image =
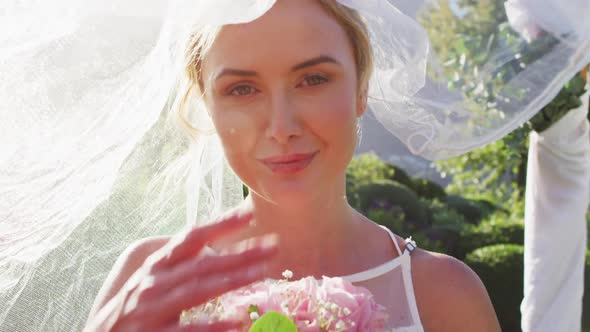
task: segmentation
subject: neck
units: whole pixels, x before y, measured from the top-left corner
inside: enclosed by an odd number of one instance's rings
[[[358,230],[363,218],[348,203],[343,192],[332,195],[317,195],[318,199],[311,199],[289,206],[273,203],[254,193],[249,196],[244,203],[248,205],[253,209],[255,226],[251,228],[252,235],[274,233],[278,235],[280,240],[279,248],[280,253],[275,265],[271,267],[269,272],[275,276],[286,269],[293,270],[297,276],[308,275],[316,276],[346,274],[344,270],[350,267],[350,261],[354,258],[354,246],[358,244]]]

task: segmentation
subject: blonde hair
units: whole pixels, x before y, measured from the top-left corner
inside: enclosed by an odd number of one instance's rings
[[[174,108],[179,118],[181,126],[185,129],[190,136],[194,138],[203,133],[202,129],[196,128],[187,120],[191,108],[186,106],[193,96],[198,95],[201,106],[204,92],[204,86],[202,74],[202,67],[203,61],[208,51],[212,46],[222,28],[205,28],[190,34],[185,51],[185,78],[180,87],[179,93]],[[370,80],[373,70],[373,55],[367,26],[357,11],[340,4],[335,0],[318,0],[323,9],[327,11],[344,29],[352,45],[354,55],[358,85],[358,93],[361,98],[366,97]]]

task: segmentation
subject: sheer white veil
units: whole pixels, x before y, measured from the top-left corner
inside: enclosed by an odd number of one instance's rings
[[[149,236],[174,233],[197,222],[205,222],[242,200],[242,184],[226,163],[217,136],[203,134],[189,141],[175,125],[173,108],[179,83],[184,79],[183,52],[187,36],[199,27],[249,22],[263,15],[274,4],[275,0],[107,0],[103,1],[73,0],[8,0],[0,14],[0,233],[0,331],[81,331],[94,297],[117,256],[134,240]],[[507,18],[493,23],[491,31],[504,32],[501,42],[492,34],[479,37],[490,42],[483,61],[480,54],[457,54],[465,64],[477,63],[477,73],[462,81],[449,67],[447,61],[430,44],[428,13],[439,11],[440,4],[431,0],[422,4],[417,18],[406,15],[386,0],[337,0],[342,4],[358,10],[368,26],[375,55],[375,73],[370,82],[369,103],[372,114],[415,153],[433,160],[455,156],[496,140],[528,120],[557,94],[566,81],[590,61],[590,21],[576,18],[577,12],[589,12],[589,0],[545,1],[542,7],[532,1],[508,1],[515,10],[509,16],[516,30],[511,29]],[[196,126],[207,126],[208,119],[198,109],[199,101],[193,101]],[[531,43],[523,27],[535,26],[543,36]]]

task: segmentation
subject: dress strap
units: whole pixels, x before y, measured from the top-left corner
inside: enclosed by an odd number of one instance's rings
[[[386,227],[382,225],[378,225],[382,228],[388,233],[397,251],[398,255],[398,256],[402,256],[402,252],[400,248],[393,232]]]
[[[352,283],[356,283],[365,281],[377,278],[386,274],[398,267],[403,263],[404,256],[399,256],[385,263],[374,268],[350,275],[344,276],[342,278]]]
[[[415,326],[416,331],[424,332],[421,321],[416,301],[411,270],[411,264],[406,265],[402,266],[403,272],[404,285],[406,293],[408,299],[408,303],[413,320],[416,325]],[[406,243],[404,251],[404,256],[408,257],[408,261],[410,258],[410,254],[417,248],[415,243],[411,237],[405,240]]]
[[[385,227],[380,225],[390,236],[398,253],[398,257],[391,260],[374,268],[365,271],[342,277],[343,279],[347,280],[352,283],[365,281],[376,278],[385,274],[391,271],[402,264],[404,259],[408,259],[407,258],[409,252],[407,251],[403,253],[402,252],[396,240],[395,236],[389,229]]]

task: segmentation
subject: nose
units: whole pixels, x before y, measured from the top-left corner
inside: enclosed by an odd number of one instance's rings
[[[270,110],[270,114],[267,131],[267,138],[274,140],[280,144],[287,144],[292,139],[302,135],[302,129],[299,111],[296,104],[286,96],[277,96],[272,99]]]

